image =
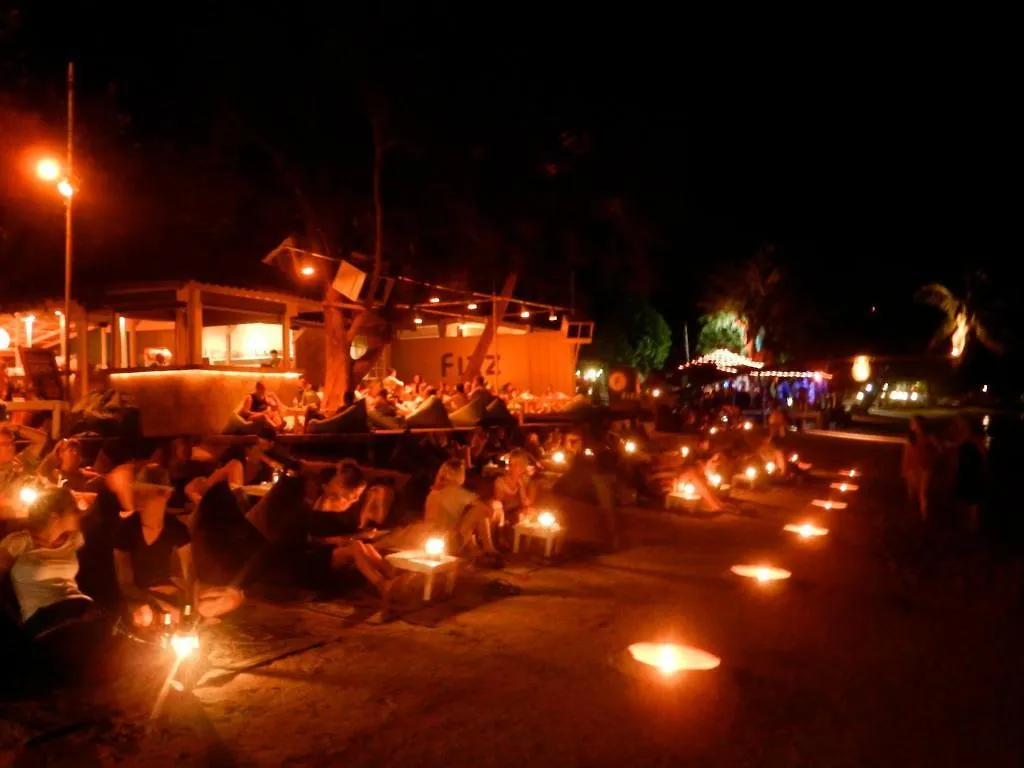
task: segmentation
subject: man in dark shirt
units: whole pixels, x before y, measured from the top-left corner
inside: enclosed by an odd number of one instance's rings
[[[140,626],[150,626],[154,620],[154,610],[167,611],[175,615],[184,604],[195,604],[197,613],[206,618],[216,617],[237,608],[243,600],[242,591],[233,586],[204,588],[196,581],[192,566],[191,538],[188,529],[178,519],[166,516],[167,503],[174,490],[167,471],[157,466],[148,466],[140,472],[133,487],[136,512],[123,520],[116,531],[114,542],[115,567],[122,595],[131,611],[133,623]]]

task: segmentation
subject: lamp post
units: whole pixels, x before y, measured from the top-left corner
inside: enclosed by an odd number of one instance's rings
[[[56,182],[56,188],[65,201],[64,295],[62,325],[62,343],[64,354],[65,396],[70,395],[70,364],[69,339],[71,316],[70,312],[72,273],[72,221],[74,188],[73,183],[73,135],[74,103],[73,96],[74,74],[73,63],[69,62],[67,70],[67,136],[66,159],[63,166],[54,158],[45,158],[37,164],[36,171],[39,178],[48,182]],[[79,361],[82,365],[87,365],[87,361]]]

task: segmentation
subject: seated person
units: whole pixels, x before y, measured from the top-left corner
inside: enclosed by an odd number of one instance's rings
[[[238,413],[241,418],[250,423],[262,423],[276,430],[284,427],[284,420],[281,414],[281,404],[273,393],[267,391],[266,386],[262,381],[258,381],[255,385],[253,392],[248,395]]]
[[[77,553],[84,543],[79,527],[79,513],[71,491],[63,488],[51,488],[44,492],[31,507],[26,528],[10,535],[0,541],[0,577],[9,573],[20,613],[23,632],[32,639],[39,639],[55,630],[96,618],[91,599],[80,590],[76,578],[79,567]],[[84,649],[69,640],[67,651],[76,654]]]
[[[481,566],[499,568],[503,566],[503,560],[494,545],[492,535],[492,524],[493,508],[479,500],[477,495],[463,487],[466,477],[465,464],[457,458],[444,463],[439,470],[426,501],[425,523],[431,530],[456,538],[459,546],[467,548]]]
[[[68,487],[71,491],[82,492],[88,490],[87,485],[97,479],[98,475],[83,468],[82,446],[78,440],[73,438],[61,440],[53,450],[42,462],[37,473],[55,485]]]
[[[167,471],[155,465],[143,469],[133,486],[136,513],[122,521],[115,535],[114,546],[115,567],[123,598],[136,626],[147,627],[154,623],[154,611],[169,612],[176,617],[184,604],[194,604],[197,612],[202,618],[214,618],[234,610],[242,603],[243,594],[236,586],[204,587],[198,583],[193,572],[191,538],[188,528],[177,519],[166,515],[167,503],[174,490]]]
[[[769,435],[767,435],[757,448],[756,453],[761,462],[766,465],[769,461],[775,464],[775,469],[771,476],[779,478],[785,478],[790,474],[789,469],[790,465],[785,455],[778,445],[779,440]]]
[[[25,475],[34,472],[38,466],[47,438],[45,433],[22,425],[4,425],[0,430],[0,518],[10,518],[18,516],[20,507],[16,496],[20,479]],[[17,437],[28,440],[29,445],[19,451],[16,443]]]
[[[510,454],[507,471],[494,479],[494,500],[501,504],[503,515],[499,525],[507,523],[514,525],[521,519],[527,519],[531,517],[537,494],[536,487],[532,484],[529,472],[530,462],[528,455],[524,451],[517,449]]]
[[[469,401],[465,393],[465,385],[461,382],[456,385],[453,393],[447,399],[445,403],[446,407],[449,412],[453,412],[467,405]]]
[[[296,463],[277,444],[277,432],[269,427],[263,427],[258,433],[254,444],[247,446],[238,445],[231,448],[220,457],[220,466],[206,477],[195,478],[186,485],[185,492],[190,500],[197,502],[208,489],[225,479],[231,487],[258,484],[271,481],[276,473],[280,473],[285,467]]]

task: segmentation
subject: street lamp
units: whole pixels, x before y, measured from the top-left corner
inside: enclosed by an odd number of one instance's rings
[[[73,185],[73,81],[73,63],[69,62],[67,70],[67,149],[66,160],[62,167],[59,161],[50,157],[41,159],[36,166],[36,174],[42,180],[48,182],[56,182],[56,189],[65,200],[65,271],[62,334],[62,345],[64,350],[65,398],[70,394],[70,356],[69,351],[70,306],[72,271],[72,200],[76,190]],[[83,373],[88,365],[87,360],[79,360]]]

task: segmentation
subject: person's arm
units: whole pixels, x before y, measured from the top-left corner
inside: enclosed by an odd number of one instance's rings
[[[12,426],[17,436],[25,440],[29,443],[19,454],[21,458],[29,463],[34,463],[38,460],[42,453],[48,440],[47,434],[43,431],[20,424]]]
[[[191,550],[191,543],[175,548],[174,553],[177,558],[184,586],[186,603],[194,604],[200,588],[193,568]]]
[[[242,406],[239,410],[238,415],[242,418],[248,420],[252,417],[251,406],[252,408],[252,396],[247,394]]]
[[[121,593],[126,600],[134,602],[148,602],[150,595],[135,584],[130,552],[115,549],[113,554],[116,574]]]

